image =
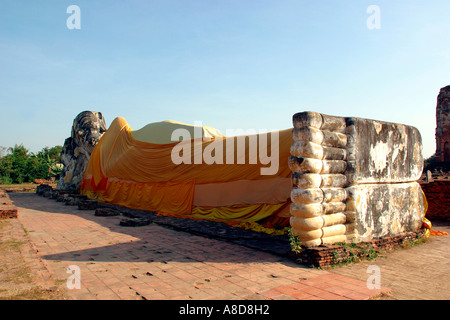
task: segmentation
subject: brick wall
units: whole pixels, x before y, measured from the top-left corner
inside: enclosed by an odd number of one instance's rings
[[[0,189],[0,219],[7,218],[17,218],[18,211],[16,206],[14,206],[8,195],[6,191]]]
[[[450,219],[450,181],[440,180],[427,183],[421,183],[422,190],[423,190],[426,196],[428,204],[428,210],[425,216],[429,219]]]
[[[327,268],[338,264],[355,262],[355,261],[375,258],[378,254],[390,251],[423,239],[424,235],[423,228],[417,232],[411,232],[390,237],[386,237],[372,240],[371,241],[352,244],[338,245],[340,244],[329,245],[325,245],[309,248],[305,248],[299,253],[295,253],[291,252],[290,257],[298,263],[312,267],[316,267]]]

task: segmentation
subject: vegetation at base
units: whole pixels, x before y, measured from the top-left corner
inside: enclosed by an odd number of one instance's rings
[[[296,254],[300,254],[302,251],[301,242],[298,237],[294,235],[292,229],[289,229],[288,232],[289,239],[290,243],[291,251]]]
[[[62,146],[46,147],[37,153],[30,152],[22,144],[9,148],[1,148],[3,152],[0,153],[0,184],[13,184],[18,183],[31,182],[35,179],[43,179],[47,180],[53,177],[58,178],[62,170],[61,157]]]
[[[429,234],[426,236],[421,237],[419,234],[416,237],[416,239],[412,239],[406,242],[401,245],[401,248],[406,249],[428,242],[429,238]]]
[[[371,247],[364,243],[356,243],[352,241],[349,243],[343,242],[333,244],[344,249],[340,255],[335,249],[333,252],[333,257],[334,261],[331,267],[335,267],[337,266],[349,264],[360,261],[365,260],[372,260],[378,257],[379,253]]]
[[[333,252],[333,257],[334,261],[331,267],[335,267],[350,264],[356,262],[365,261],[369,261],[375,259],[380,256],[380,251],[368,245],[363,242],[359,243],[355,243],[352,241],[351,243],[341,242],[333,244],[344,249],[342,253],[340,253],[335,250]],[[399,246],[388,251],[404,249],[410,248],[427,242],[429,237],[423,237],[418,234],[414,239],[406,240]],[[381,249],[381,251],[386,251],[385,249]]]

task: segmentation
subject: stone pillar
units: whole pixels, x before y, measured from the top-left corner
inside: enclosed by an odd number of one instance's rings
[[[416,182],[420,177],[423,165],[421,137],[418,131],[413,127],[364,119],[337,117],[311,112],[303,112],[293,115],[293,140],[289,165],[292,171],[291,214],[290,222],[293,232],[306,247],[343,242],[352,239],[360,241],[412,231],[417,231],[421,226],[424,213],[420,185]]]

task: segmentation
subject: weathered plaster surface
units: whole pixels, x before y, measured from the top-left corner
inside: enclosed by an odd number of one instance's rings
[[[416,128],[405,125],[351,117],[347,118],[330,116],[312,112],[303,112],[293,116],[293,142],[288,162],[292,171],[291,212],[291,223],[293,234],[298,236],[304,246],[314,246],[356,239],[362,241],[400,234],[405,232],[416,231],[421,227],[424,214],[423,195],[420,186],[417,182],[423,170],[422,143],[420,133]]]
[[[418,130],[414,127],[398,124],[355,118],[347,118],[347,132],[352,142],[347,148],[352,157],[349,161],[353,164],[349,167],[354,169],[347,171],[353,183],[393,183],[417,181],[420,177],[423,169],[422,144],[421,136]]]
[[[416,181],[409,183],[383,184],[361,184],[352,186],[346,189],[349,195],[347,201],[347,208],[356,213],[356,232],[355,237],[362,241],[374,238],[390,236],[406,232],[416,231],[421,227],[424,215],[423,196],[420,186]]]

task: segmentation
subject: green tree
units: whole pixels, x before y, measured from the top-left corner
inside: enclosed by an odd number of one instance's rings
[[[62,146],[55,146],[57,147],[50,148],[46,147],[36,154],[32,153],[29,159],[29,180],[32,181],[35,179],[48,179],[52,177],[58,177],[62,170],[60,163]]]
[[[7,182],[14,183],[21,183],[25,181],[26,177],[26,173],[28,166],[28,150],[22,145],[16,145],[12,148],[8,148],[9,154],[5,155],[1,160],[0,169],[0,174],[3,178],[2,181],[3,183]]]
[[[40,151],[37,154],[37,156],[45,159],[50,158],[50,159],[59,163],[61,162],[61,158],[62,146],[55,146],[51,148],[47,147],[45,147]]]
[[[37,153],[31,153],[22,145],[17,145],[13,148],[8,148],[8,153],[0,159],[0,183],[4,184],[30,182],[36,179],[48,179],[51,177],[58,177],[62,170],[62,166],[60,162],[62,146],[57,146],[50,148],[46,147]]]
[[[57,162],[57,163],[61,163],[61,158],[62,148],[64,147],[57,145],[59,146],[55,146],[49,149],[48,153],[50,158],[51,159]]]
[[[6,155],[7,149],[6,147],[0,146],[0,160]]]

